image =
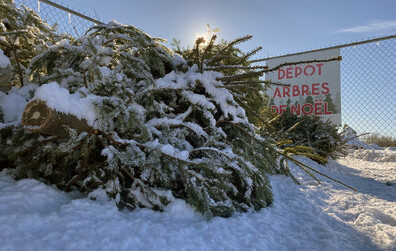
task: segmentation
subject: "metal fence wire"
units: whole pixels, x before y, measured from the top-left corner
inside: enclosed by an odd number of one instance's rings
[[[343,59],[341,63],[341,108],[342,124],[347,124],[351,127],[356,130],[358,134],[368,133],[391,137],[396,137],[396,35],[384,37],[336,46],[324,48],[319,50],[338,48]],[[96,24],[101,24],[102,22],[60,5],[48,0],[15,0],[15,4],[22,4],[38,12],[42,18],[44,20],[51,25],[57,24],[59,33],[67,33],[75,37],[82,36],[88,28]],[[263,64],[268,59],[264,59],[254,60]],[[288,54],[283,56],[289,56],[294,54]],[[312,52],[307,50],[305,53]]]
[[[343,58],[341,65],[341,83],[342,121],[349,125],[360,133],[372,133],[396,138],[396,35],[384,40],[364,43],[364,44],[349,46],[341,48],[341,54]]]
[[[83,36],[86,30],[96,24],[102,24],[102,22],[76,11],[63,6],[54,2],[46,0],[15,0],[15,5],[23,5],[37,12],[41,17],[45,21],[51,26],[55,25],[57,33],[65,33],[69,34],[74,37],[78,37]]]

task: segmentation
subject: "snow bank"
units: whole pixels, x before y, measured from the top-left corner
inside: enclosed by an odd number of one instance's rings
[[[1,92],[0,93],[0,107],[2,108],[3,114],[3,118],[5,123],[14,122],[20,122],[21,120],[23,110],[27,102],[25,98],[17,93],[11,93],[7,95]]]
[[[348,140],[347,143],[350,146],[355,149],[368,149],[377,150],[381,150],[384,149],[375,144],[367,144],[359,139],[357,133],[354,129],[347,125],[344,125],[344,127],[341,133],[344,137],[344,140]]]
[[[56,211],[63,205],[71,202],[71,200],[65,193],[60,191],[55,188],[47,186],[39,181],[32,179],[25,179],[17,182],[8,176],[0,175],[0,187],[1,191],[0,202],[0,210],[2,214],[14,215],[14,217],[33,214],[45,216],[52,212]],[[9,206],[4,207],[5,203]]]
[[[357,159],[360,159],[368,161],[381,162],[396,162],[396,151],[392,150],[389,147],[388,149],[380,150],[362,149],[358,149],[352,153],[353,157]]]
[[[301,186],[295,184],[291,179],[284,176],[270,176],[275,201],[271,206],[258,212],[236,214],[230,218],[217,218],[207,221],[183,201],[176,200],[169,205],[163,213],[152,211],[148,209],[139,209],[132,212],[125,210],[120,212],[113,201],[102,200],[76,199],[76,194],[66,194],[32,179],[15,181],[4,172],[0,173],[0,232],[1,248],[7,250],[54,250],[58,249],[67,250],[217,250],[393,250],[396,246],[396,165],[392,162],[382,162],[368,161],[351,155],[323,166],[306,158],[300,160],[326,174],[356,188],[357,192],[321,177],[322,184],[320,186],[299,169],[292,165],[294,175],[302,182]],[[162,151],[170,153],[174,150],[165,145]],[[394,154],[390,151],[384,151],[380,154]]]
[[[8,57],[5,56],[3,50],[0,49],[0,68],[5,68],[11,65],[11,63]]]
[[[21,88],[14,87],[10,90],[8,94],[0,92],[0,107],[3,113],[4,123],[9,123],[11,122],[20,123],[23,111],[24,108],[28,101],[31,97],[31,95],[38,86],[34,84],[28,84]]]
[[[56,82],[50,82],[52,83],[45,84],[41,86],[36,90],[35,95],[33,99],[39,99],[47,102],[48,106],[57,111],[73,115],[80,119],[85,119],[90,126],[94,126],[95,122],[99,117],[99,111],[97,107],[93,104],[94,100],[98,98],[97,96],[91,95],[84,97],[79,93],[70,94],[68,90],[62,87]]]

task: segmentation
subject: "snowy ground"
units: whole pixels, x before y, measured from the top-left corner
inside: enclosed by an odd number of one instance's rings
[[[303,182],[301,186],[294,184],[291,179],[283,176],[272,176],[271,180],[275,201],[271,206],[254,213],[237,214],[230,218],[217,218],[207,221],[197,214],[182,201],[176,201],[163,213],[143,209],[132,211],[118,211],[113,202],[78,199],[75,194],[67,194],[37,181],[30,179],[15,181],[3,171],[0,175],[0,250],[396,250],[396,150],[355,150],[346,157],[330,163],[324,167],[306,159],[301,160],[307,164],[359,190],[355,192],[341,185],[321,177],[322,184],[319,185],[297,169],[296,175]]]

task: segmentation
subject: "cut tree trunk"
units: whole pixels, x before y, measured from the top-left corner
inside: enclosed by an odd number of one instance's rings
[[[94,133],[94,129],[88,125],[86,119],[80,119],[73,115],[60,112],[53,109],[47,106],[46,102],[38,99],[36,99],[28,103],[24,109],[22,116],[22,124],[24,128],[30,131],[39,133],[61,137],[66,137],[69,135],[68,131],[68,127],[76,129],[78,131],[86,131]]]

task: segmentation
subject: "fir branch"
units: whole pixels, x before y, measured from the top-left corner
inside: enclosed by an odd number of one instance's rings
[[[169,40],[162,38],[156,37],[152,37],[152,41],[153,40],[159,43],[165,43]]]
[[[233,95],[234,99],[237,98],[239,98],[241,103],[242,101],[243,103],[247,102],[253,102],[255,101],[247,97],[246,96],[246,92],[239,92],[238,90],[234,90],[231,94]]]
[[[169,159],[175,160],[179,162],[191,165],[201,166],[203,164],[199,163],[190,161],[178,158],[174,156],[167,154],[163,152],[161,152],[161,155]]]
[[[236,64],[240,64],[247,61],[249,58],[257,53],[262,50],[262,47],[260,46],[256,48],[249,52],[239,60]]]
[[[317,182],[319,183],[317,184],[321,184],[321,182],[317,179],[315,175],[314,175],[308,170],[303,166],[302,166],[298,164],[292,160],[289,160],[298,165],[299,165],[300,168],[309,175]],[[295,158],[290,158],[293,159]]]
[[[253,70],[264,69],[264,70],[268,69],[268,66],[245,66],[237,64],[238,65],[226,65],[212,66],[208,66],[204,68],[204,70],[215,71],[226,69],[246,70]]]
[[[17,50],[12,49],[13,54],[16,62],[17,63],[18,73],[20,81],[20,87],[23,87],[24,83],[23,85],[23,72],[20,62],[18,55],[16,51]]]
[[[322,173],[315,169],[310,167],[307,165],[299,161],[292,157],[287,154],[285,154],[281,151],[278,150],[277,152],[300,167],[300,168],[303,167],[315,172],[329,179],[338,183],[355,191],[357,191],[357,189],[350,186],[327,175]],[[305,171],[303,168],[302,169]]]
[[[215,86],[218,88],[222,88],[232,90],[235,88],[247,89],[252,90],[257,90],[257,88],[248,86],[246,85],[227,85],[223,86]]]
[[[194,53],[195,59],[195,63],[199,66],[200,59],[199,58],[199,53],[200,49],[199,48],[200,44],[204,43],[204,39],[205,38],[201,37],[197,39],[195,43]]]
[[[105,35],[109,34],[113,35],[118,34],[125,34],[128,36],[132,37],[136,37],[138,34],[140,38],[146,40],[144,41],[149,41],[153,39],[151,36],[146,33],[145,33],[132,25],[110,24],[99,24],[94,26],[93,26],[86,31],[84,35],[99,35],[98,32],[101,35]]]
[[[146,193],[146,190],[143,183],[140,179],[136,179],[134,183],[135,185],[135,183],[141,188],[144,195],[146,195],[149,193]],[[146,197],[146,202],[147,202],[151,205],[151,209],[152,208],[156,206],[147,198]]]
[[[114,139],[110,134],[111,133],[107,133],[99,131],[96,133],[104,136],[114,145],[120,145],[125,146],[129,144],[130,143],[121,142]]]
[[[182,163],[184,163],[190,165],[194,165],[200,167],[201,170],[204,170],[204,168],[202,168],[202,164],[181,159],[171,155],[166,154],[162,152],[161,153],[162,155],[172,161],[176,161]],[[193,176],[205,185],[206,188],[212,192],[212,194],[215,194],[210,184],[207,183],[201,176],[196,174],[195,172],[191,170],[187,170],[188,173]],[[186,181],[188,180],[184,169],[178,165],[176,163],[176,165],[181,172]]]
[[[241,37],[236,39],[232,41],[216,53],[212,58],[208,59],[205,63],[208,65],[214,62],[219,59],[226,50],[240,43],[242,43],[246,41],[251,39],[252,37],[252,35],[246,35],[248,36]]]
[[[76,175],[66,184],[66,188],[65,189],[66,191],[70,191],[71,190],[71,186],[77,182],[85,172],[86,171],[82,171],[82,172]]]
[[[10,48],[16,62],[18,75],[19,75],[20,84],[21,86],[19,87],[23,87],[23,72],[20,61],[18,55],[17,50],[18,52],[18,48],[16,48],[15,44],[17,40],[17,38],[16,37],[13,43],[10,38],[7,36],[6,35],[6,39],[9,44],[8,48],[9,47]]]
[[[60,137],[56,136],[58,137],[53,137],[45,140],[39,141],[37,144],[33,145],[22,151],[20,155],[22,156],[26,154],[26,153],[30,153],[33,149],[37,149],[40,146],[44,145],[49,142],[60,139],[62,137]]]
[[[123,42],[121,41],[127,42],[132,45],[138,45],[139,43],[135,37],[130,37],[126,36],[123,34],[112,34],[112,36],[105,41],[102,45],[102,46],[106,46],[113,42],[119,41],[117,42]]]
[[[320,60],[311,60],[295,62],[287,62],[280,64],[273,68],[261,71],[263,72],[261,73],[267,73],[275,71],[285,66],[288,66],[301,64],[318,63],[324,63],[334,61],[340,61],[342,60],[342,56],[337,56],[339,57],[332,57],[328,59]]]
[[[288,84],[279,82],[275,82],[270,80],[260,80],[256,81],[245,80],[241,81],[230,81],[223,83],[226,85],[240,84],[242,85],[247,84],[251,85],[250,84],[254,85],[261,84],[271,85],[284,86],[288,86],[290,87],[292,85]]]
[[[286,161],[284,157],[282,158],[281,158],[279,162],[279,166],[282,170],[285,175],[291,177],[294,182],[299,185],[301,185],[301,184],[294,176],[290,171],[290,168],[287,161]]]
[[[103,139],[103,137],[99,136],[97,138],[102,145],[103,147],[107,147],[107,145]]]
[[[136,179],[135,178],[125,167],[120,169],[123,171],[131,178],[132,182]]]
[[[218,149],[216,148],[204,147],[200,147],[202,148],[197,148],[190,151],[190,154],[195,152],[204,151],[213,152],[217,153],[217,154],[222,156],[225,157],[225,158],[230,160],[232,158]]]
[[[250,35],[248,35],[238,38],[235,39],[226,45],[220,52],[221,53],[223,51],[227,50],[227,49],[232,47],[236,45],[247,41],[248,40],[249,40],[254,36]]]
[[[233,161],[232,157],[216,148],[204,147],[200,147],[202,148],[197,148],[193,150],[190,151],[190,153],[192,153],[202,151],[210,151],[222,156],[230,161]],[[249,144],[244,145],[246,146],[250,146],[250,150],[254,159],[255,162],[257,157],[259,158],[264,162],[268,161],[260,154],[258,154],[254,151],[253,146],[252,139],[258,140],[253,137],[251,137],[251,143]],[[233,156],[238,160],[240,164],[245,164],[246,160],[241,157],[237,155]],[[241,128],[239,128],[243,131],[248,135],[251,136],[248,132]]]
[[[126,202],[122,200],[120,200],[120,204],[121,204],[127,208],[132,211],[133,209],[134,211],[135,207],[129,203]]]
[[[193,106],[189,106],[187,110],[184,113],[178,114],[176,118],[174,119],[178,119],[184,122],[185,122],[188,117],[192,114],[193,110]]]
[[[9,44],[5,42],[3,41],[5,40],[0,40],[0,46],[9,47]],[[0,32],[0,34],[1,34],[1,33]],[[1,37],[1,36],[0,35],[0,37]]]
[[[250,78],[258,77],[262,76],[263,73],[261,72],[252,71],[248,72],[240,74],[225,76],[216,78],[217,81],[233,81]]]
[[[204,61],[207,53],[213,48],[213,45],[217,37],[216,35],[213,35],[209,43],[206,47],[204,51],[201,59],[199,63],[199,69],[200,73],[203,73],[204,69],[203,64],[204,66]]]
[[[30,32],[27,30],[16,30],[14,31],[4,32],[0,32],[0,38],[1,36],[16,35],[27,34]]]
[[[181,174],[184,179],[184,182],[187,182],[188,180],[185,170],[181,167],[180,166],[180,162],[176,162],[176,160],[171,158],[168,158],[180,171]]]
[[[357,135],[353,137],[344,139],[345,140],[341,141],[341,144],[345,144],[349,141],[356,138],[366,135],[368,135],[371,133],[362,133],[364,134]]]
[[[243,128],[239,125],[231,121],[225,120],[221,120],[217,121],[216,125],[221,125],[219,124],[225,123],[229,124],[239,129],[240,131],[245,133],[250,139],[254,139],[255,141],[259,143],[263,143],[262,141],[255,137],[250,133]]]
[[[299,121],[292,126],[286,130],[286,132],[290,132],[297,128],[301,123],[301,121]]]
[[[247,105],[244,104],[238,97],[234,96],[235,100],[240,102],[237,102],[244,108],[247,110],[261,122],[265,125],[268,125],[268,121],[265,120],[259,115],[251,108]]]

